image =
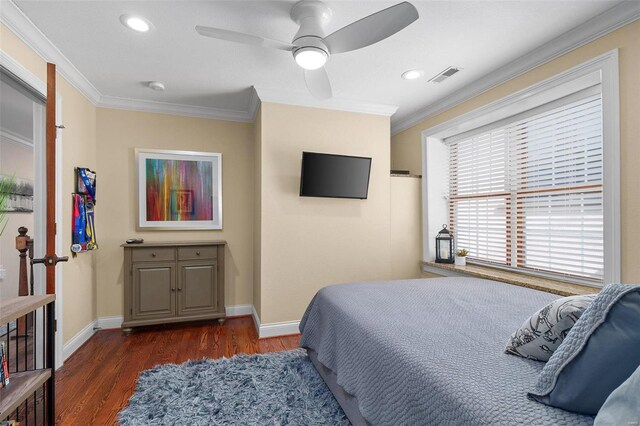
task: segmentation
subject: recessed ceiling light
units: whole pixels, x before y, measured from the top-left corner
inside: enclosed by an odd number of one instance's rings
[[[162,82],[156,81],[152,81],[148,83],[148,87],[156,91],[163,91],[165,90],[165,86]]]
[[[128,14],[120,15],[120,20],[122,24],[131,29],[140,32],[146,32],[153,27],[152,26],[151,22],[141,16],[137,16]]]
[[[401,77],[406,80],[413,80],[421,77],[425,74],[422,70],[412,69],[414,70],[409,70],[402,73]]]

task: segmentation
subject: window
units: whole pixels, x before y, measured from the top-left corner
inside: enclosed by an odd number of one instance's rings
[[[602,284],[604,273],[603,134],[601,89],[598,85],[470,132],[445,139],[449,149],[449,221],[454,234],[457,247],[470,249],[469,260],[537,273],[561,275]]]

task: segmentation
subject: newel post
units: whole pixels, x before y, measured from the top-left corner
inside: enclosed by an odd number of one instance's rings
[[[18,229],[19,234],[16,238],[16,248],[19,252],[20,261],[19,265],[18,296],[25,296],[29,295],[29,291],[27,269],[27,253],[29,249],[29,242],[30,238],[27,234],[28,230],[25,226]]]

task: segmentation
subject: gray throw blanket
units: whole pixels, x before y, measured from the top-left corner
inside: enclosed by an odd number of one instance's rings
[[[302,335],[301,346],[317,352],[319,361],[337,374],[338,383],[349,393],[357,397],[362,415],[373,425],[579,425],[593,424],[593,418],[550,407],[528,399],[527,394],[533,387],[544,364],[504,353],[506,341],[527,317],[560,296],[492,281],[467,278],[438,278],[429,279],[335,285],[321,289],[311,302],[300,324]]]

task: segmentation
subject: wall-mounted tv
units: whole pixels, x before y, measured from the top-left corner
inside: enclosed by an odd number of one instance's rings
[[[363,199],[367,199],[371,162],[371,158],[309,152],[303,152],[300,191],[300,196]]]

